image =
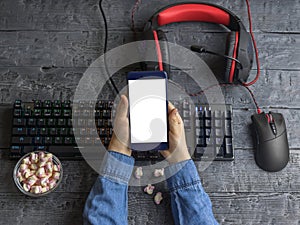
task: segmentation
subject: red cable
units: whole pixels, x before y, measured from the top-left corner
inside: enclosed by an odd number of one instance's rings
[[[244,86],[250,86],[254,84],[259,78],[260,74],[260,65],[259,60],[258,51],[256,43],[252,29],[252,19],[251,14],[249,1],[247,0],[246,0],[248,16],[249,24],[249,32],[251,36],[255,52],[255,55],[257,67],[257,73],[255,78],[251,81],[247,83],[243,83]]]
[[[162,55],[159,42],[157,32],[156,30],[153,30],[154,42],[155,40],[156,47],[156,51],[158,60],[159,70],[162,71],[163,71]]]
[[[142,0],[136,0],[136,1],[132,9],[131,16],[131,28],[134,32],[135,34],[136,32],[134,17],[135,13],[136,12],[138,8],[140,3],[141,3]]]

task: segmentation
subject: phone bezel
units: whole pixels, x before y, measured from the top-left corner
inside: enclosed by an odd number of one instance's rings
[[[134,72],[129,72],[127,75],[128,94],[129,108],[129,120],[130,134],[129,136],[130,148],[135,151],[141,151],[162,150],[167,150],[169,147],[169,136],[168,111],[168,104],[167,83],[167,73],[163,71],[132,71]],[[137,80],[139,79],[150,79],[148,80],[157,79],[165,79],[166,91],[166,111],[167,131],[167,142],[155,142],[135,143],[131,143],[131,137],[130,116],[130,104],[129,91],[130,93],[129,86],[129,80]]]

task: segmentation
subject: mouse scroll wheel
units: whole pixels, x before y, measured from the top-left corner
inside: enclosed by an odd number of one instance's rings
[[[267,114],[266,115],[268,122],[269,123],[274,123],[274,119],[271,113]]]
[[[273,135],[277,135],[277,130],[275,124],[274,119],[271,113],[267,114],[266,115],[268,122],[269,123],[273,133],[275,134]]]

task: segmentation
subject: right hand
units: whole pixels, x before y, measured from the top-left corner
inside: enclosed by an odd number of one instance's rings
[[[161,151],[161,153],[166,159],[171,164],[179,162],[186,160],[191,159],[191,157],[188,150],[185,137],[184,125],[183,121],[178,112],[178,111],[173,104],[169,102],[168,104],[168,108],[169,132],[169,149],[164,151]]]

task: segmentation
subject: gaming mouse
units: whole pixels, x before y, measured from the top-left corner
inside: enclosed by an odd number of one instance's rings
[[[282,170],[287,164],[289,160],[289,147],[288,143],[286,127],[283,115],[279,113],[270,112],[268,113],[263,113],[252,115],[251,117],[253,124],[254,129],[256,133],[256,141],[255,160],[258,166],[264,170],[274,172]]]

